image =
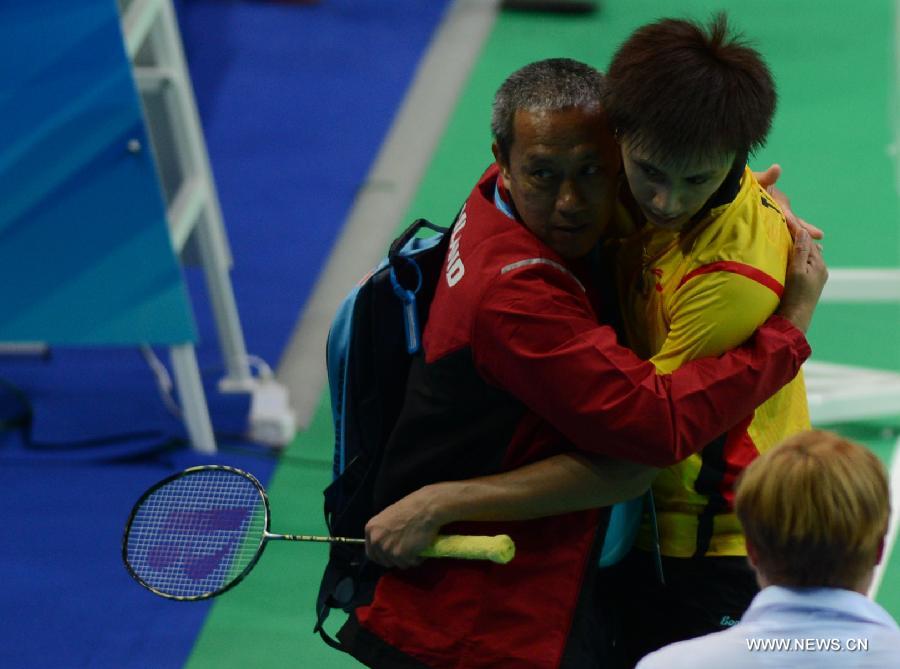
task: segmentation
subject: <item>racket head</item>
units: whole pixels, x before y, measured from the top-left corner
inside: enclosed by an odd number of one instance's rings
[[[264,489],[257,479],[247,472],[227,466],[210,465],[190,468],[161,480],[145,492],[134,505],[125,528],[122,544],[122,557],[128,571],[137,582],[159,596],[180,601],[196,601],[216,596],[234,587],[253,569],[264,549],[270,521],[269,503]]]

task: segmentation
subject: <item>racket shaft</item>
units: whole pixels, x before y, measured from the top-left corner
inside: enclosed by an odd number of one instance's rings
[[[365,539],[357,538],[336,537],[328,536],[304,535],[280,534],[274,534],[266,532],[265,539],[269,540],[300,541],[309,542],[340,543],[361,544],[365,544]]]

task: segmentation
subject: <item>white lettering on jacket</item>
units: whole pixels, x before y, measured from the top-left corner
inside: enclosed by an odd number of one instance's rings
[[[463,208],[451,234],[445,274],[448,286],[452,287],[461,280],[465,272],[465,268],[459,252],[459,246],[461,233],[466,224],[467,218],[465,208]]]

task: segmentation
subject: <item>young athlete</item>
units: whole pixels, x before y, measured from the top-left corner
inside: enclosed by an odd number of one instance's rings
[[[620,300],[628,343],[663,372],[672,372],[691,359],[720,354],[748,338],[779,304],[792,242],[782,212],[745,164],[749,153],[763,145],[773,119],[776,97],[774,79],[759,54],[730,32],[724,15],[718,15],[705,27],[691,21],[665,20],[640,28],[618,49],[609,67],[609,93],[605,105],[619,142],[628,188],[621,200],[638,230],[623,242],[617,264]],[[620,568],[629,586],[621,591],[624,640],[629,665],[654,647],[734,625],[759,589],[748,565],[742,532],[733,510],[734,482],[742,470],[760,453],[810,426],[802,373],[790,383],[698,453],[661,472],[652,485],[656,522],[646,513],[634,551]],[[657,576],[656,543],[662,555],[662,580]]]

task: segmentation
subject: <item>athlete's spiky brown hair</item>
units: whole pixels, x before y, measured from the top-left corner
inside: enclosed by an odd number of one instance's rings
[[[605,105],[612,126],[619,136],[657,156],[685,161],[733,152],[739,155],[751,152],[763,145],[771,126],[776,104],[776,92],[773,77],[759,53],[730,30],[724,12],[711,19],[708,27],[689,20],[664,19],[637,29],[615,53],[607,75],[608,91]]]

